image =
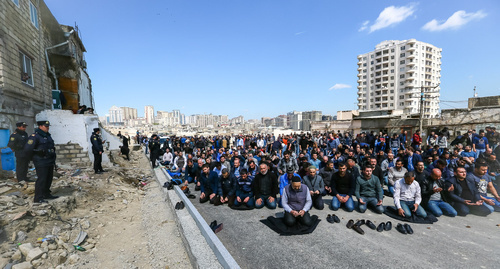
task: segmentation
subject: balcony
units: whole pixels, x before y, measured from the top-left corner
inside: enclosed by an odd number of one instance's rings
[[[362,71],[363,70],[363,66],[362,68],[361,66],[357,68],[358,71]]]
[[[358,73],[357,76],[360,77],[362,76],[362,73]]]
[[[407,59],[410,59],[415,58],[416,53],[410,53],[407,55]]]

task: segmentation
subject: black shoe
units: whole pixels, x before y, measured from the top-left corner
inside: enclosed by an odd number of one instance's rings
[[[196,196],[192,194],[188,194],[187,197],[190,199],[196,199]]]
[[[100,170],[101,174],[102,173],[108,172],[105,170]]]
[[[408,234],[413,234],[413,231],[409,224],[404,224],[404,227]]]
[[[350,219],[346,225],[347,228],[350,229],[351,229],[354,224],[354,220],[351,219],[351,221]]]
[[[392,223],[389,221],[385,223],[385,225],[384,230],[386,231],[390,231],[392,228]]]
[[[37,201],[34,201],[34,203],[40,204],[44,203],[48,203],[49,202],[43,199],[41,199]]]
[[[400,223],[398,223],[396,229],[398,231],[403,234],[407,234],[407,230],[405,229],[404,225],[403,225]]]
[[[195,191],[200,191],[201,190],[200,186],[195,186]]]
[[[102,172],[100,171],[96,171],[95,174],[102,174]]]
[[[209,227],[214,231],[216,226],[217,226],[217,222],[215,219],[214,221],[210,223]]]
[[[366,227],[367,225],[370,229],[375,230],[376,228],[376,227],[373,222],[372,222],[369,220],[367,220],[365,224],[366,224]]]
[[[179,202],[180,204],[179,205],[179,209],[184,209],[185,205],[183,201]]]
[[[43,198],[48,199],[56,199],[60,197],[58,196],[52,195],[48,195]]]
[[[333,219],[332,215],[328,214],[326,218],[326,219],[328,222],[333,224],[334,223],[334,219]]]
[[[223,228],[223,223],[221,223],[215,227],[213,231],[215,232],[213,233],[217,233],[220,232]]]
[[[364,231],[359,227],[361,226],[359,226],[355,224],[355,225],[352,226],[352,229],[359,233],[359,234],[364,235]]]
[[[383,222],[379,224],[377,228],[378,233],[379,232],[382,232],[385,228],[385,223]]]
[[[334,221],[334,222],[339,223],[340,223],[340,219],[338,217],[338,215],[337,217],[334,213],[332,216],[332,217]]]
[[[177,202],[175,206],[176,211],[177,210],[180,209],[180,202]]]
[[[365,220],[363,219],[359,220],[355,223],[355,225],[360,226],[364,225],[365,224]]]

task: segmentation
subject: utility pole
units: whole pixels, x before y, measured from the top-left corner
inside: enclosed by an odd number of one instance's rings
[[[421,88],[420,105],[420,116],[419,129],[421,133],[422,136],[423,134],[423,123],[424,105],[425,98],[424,91],[425,88],[422,84]],[[439,87],[440,84],[439,84],[432,88],[432,90],[433,90],[438,87]]]

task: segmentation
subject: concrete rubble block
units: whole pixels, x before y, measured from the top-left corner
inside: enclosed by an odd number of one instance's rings
[[[9,265],[10,260],[7,258],[0,258],[0,268],[4,268],[8,263]]]
[[[44,254],[43,250],[40,248],[38,247],[33,249],[28,252],[28,255],[26,255],[26,261],[30,261],[38,259]]]
[[[73,254],[68,257],[68,262],[70,265],[74,265],[75,264],[79,261],[80,257],[76,254]]]
[[[64,251],[62,252],[58,255],[58,264],[62,264],[66,262],[67,260],[67,256],[68,256],[67,252]]]
[[[56,250],[58,247],[58,245],[56,244],[49,244],[48,247],[49,250]]]
[[[14,261],[20,261],[22,258],[22,254],[20,250],[19,249],[12,255],[11,259]],[[0,268],[3,268],[1,265]]]
[[[37,268],[41,265],[42,261],[41,259],[36,259],[38,260],[32,260],[31,263],[34,268]]]
[[[33,267],[31,263],[29,262],[22,262],[24,263],[20,263],[12,266],[12,269],[32,269]]]
[[[27,256],[29,252],[29,251],[33,249],[33,247],[31,243],[26,243],[21,245],[20,244],[19,249],[24,256]]]

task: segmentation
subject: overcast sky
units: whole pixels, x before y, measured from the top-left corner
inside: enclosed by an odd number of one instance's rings
[[[479,96],[500,95],[498,78],[500,74],[498,46],[500,42],[500,0],[455,1],[375,1],[371,0],[343,1],[319,0],[315,1],[273,0],[238,1],[234,0],[167,1],[65,0],[44,0],[60,24],[79,25],[83,42],[87,50],[86,59],[94,93],[97,114],[104,116],[112,105],[135,107],[142,117],[145,105],[153,105],[156,110],[170,111],[177,108],[186,115],[209,113],[233,116],[243,115],[246,119],[277,116],[292,111],[321,110],[325,114],[334,114],[339,110],[357,109],[357,55],[369,52],[381,41],[415,39],[432,44],[442,49],[441,108],[465,107],[467,103],[445,101],[465,101],[473,95],[473,87],[477,87]]]

